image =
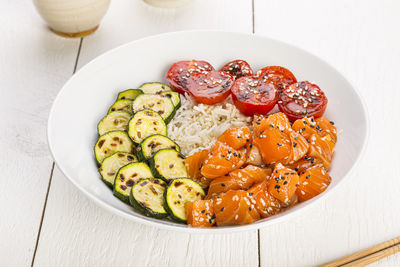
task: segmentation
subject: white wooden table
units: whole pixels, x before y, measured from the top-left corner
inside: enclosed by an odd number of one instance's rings
[[[140,0],[114,0],[99,29],[94,35],[80,39],[64,39],[51,33],[28,1],[4,0],[0,9],[0,148],[0,266],[11,266],[131,266],[307,266],[320,264],[400,235],[400,177],[399,172],[400,150],[398,117],[400,113],[400,0],[198,0],[181,9],[159,9],[148,6]],[[366,154],[353,176],[344,185],[318,204],[293,220],[256,231],[226,235],[191,235],[161,230],[137,224],[114,215],[98,207],[75,188],[55,166],[47,148],[46,134],[47,118],[53,100],[64,83],[76,70],[98,55],[121,44],[153,34],[189,29],[215,29],[253,33],[267,36],[297,45],[325,59],[341,71],[360,90],[368,105],[372,130]],[[400,254],[378,262],[376,266],[400,266]]]

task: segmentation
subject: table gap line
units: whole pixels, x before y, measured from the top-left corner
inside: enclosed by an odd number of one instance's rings
[[[252,0],[252,32],[254,35],[255,31],[255,0]]]
[[[37,251],[39,244],[40,236],[43,223],[48,200],[48,198],[52,182],[52,180],[54,172],[55,165],[55,161],[53,160],[48,184],[44,203],[43,207],[39,226],[36,239],[35,246],[32,259],[31,266],[32,267],[34,266],[34,263]],[[82,45],[83,41],[83,37],[81,38],[80,39],[77,54],[74,64],[72,75],[76,72],[80,55]]]
[[[36,240],[34,251],[31,264],[31,267],[34,265],[35,258],[39,242],[42,226],[46,208],[49,194],[51,184],[54,170],[55,164],[55,163],[53,160],[48,185],[44,203],[44,206],[43,206],[41,218],[37,235]]]

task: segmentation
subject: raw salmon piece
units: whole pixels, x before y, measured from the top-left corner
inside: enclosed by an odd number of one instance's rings
[[[294,122],[292,126],[292,129],[297,132],[298,132],[304,137],[307,139],[309,139],[311,135],[316,134],[318,134],[316,129],[317,125],[313,118],[304,117],[303,119],[299,119]]]
[[[216,222],[217,226],[226,225],[245,224],[249,224],[254,222],[260,219],[260,215],[255,207],[256,202],[246,191],[242,190],[231,190],[227,192],[220,195],[222,196],[213,199],[214,203],[214,211],[216,215]]]
[[[326,168],[316,166],[310,168],[300,175],[300,180],[299,185],[297,188],[296,193],[300,201],[305,201],[312,198],[325,191],[331,182],[331,178],[325,169]]]
[[[320,160],[325,168],[328,170],[330,169],[330,165],[332,158],[334,145],[333,143],[329,141],[330,137],[329,135],[325,136],[326,137],[321,137],[317,134],[313,134],[310,138],[310,145],[309,150],[307,154],[307,156]]]
[[[260,132],[260,134],[254,136],[254,144],[258,149],[265,164],[269,164],[288,160],[292,151],[292,147],[289,135],[283,131],[282,131],[277,128],[268,126],[269,128]]]
[[[337,142],[337,130],[333,123],[326,118],[325,117],[322,117],[315,119],[315,121],[317,125],[316,129],[319,134],[324,137],[324,136],[329,135],[331,138],[334,144]]]
[[[304,157],[297,161],[293,163],[286,165],[289,168],[295,170],[300,176],[300,174],[306,172],[304,171],[314,166],[323,166],[322,162],[318,159],[312,157],[304,156]]]
[[[208,198],[220,193],[226,192],[230,190],[247,189],[253,185],[268,179],[271,174],[272,170],[269,168],[262,168],[250,165],[249,165],[242,169],[237,169],[224,176],[213,179],[209,186],[208,193]]]
[[[246,164],[255,165],[262,165],[263,163],[263,161],[260,153],[256,145],[250,144],[249,147],[249,152],[247,157]]]
[[[260,135],[262,131],[269,128],[270,127],[277,128],[280,130],[290,129],[291,128],[290,123],[288,119],[284,113],[280,112],[265,116],[259,116],[254,118],[253,123],[253,128],[254,134],[255,136]]]
[[[309,144],[303,136],[296,132],[292,130],[289,130],[289,135],[291,143],[292,149],[290,154],[287,160],[283,162],[282,163],[286,164],[295,162],[304,157],[306,154],[309,148]]]
[[[215,216],[213,206],[213,204],[211,200],[195,200],[197,201],[185,203],[185,206],[187,218],[187,224],[193,227],[212,227],[215,223]]]
[[[215,145],[210,149],[210,152],[203,164],[201,169],[201,173],[204,177],[209,178],[215,178],[220,177],[227,174],[233,170],[240,168],[246,161],[247,150],[248,149],[244,148],[237,150],[221,142],[217,141]]]
[[[270,182],[268,186],[268,192],[283,203],[284,205],[288,205],[294,194],[298,185],[299,181],[299,177],[297,173],[293,170],[286,167],[279,163],[276,166],[271,176]]]
[[[203,150],[198,152],[197,152],[189,156],[185,159],[185,164],[188,174],[190,178],[195,180],[199,179],[201,175],[200,171],[203,163],[204,161],[207,157],[209,153],[209,151],[207,150]]]
[[[270,181],[266,180],[256,185],[255,185],[248,190],[249,196],[253,197],[253,198],[256,202],[255,206],[259,213],[262,218],[266,218],[275,214],[279,213],[282,207],[280,201],[273,196],[267,191],[269,182]]]
[[[251,130],[247,127],[242,127],[240,128],[231,128],[225,131],[217,140],[230,146],[235,149],[239,149],[243,147],[247,144],[252,142],[252,135]]]

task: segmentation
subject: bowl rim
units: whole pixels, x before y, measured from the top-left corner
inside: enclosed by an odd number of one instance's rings
[[[205,228],[198,228],[192,227],[182,224],[171,225],[162,223],[154,222],[141,217],[126,213],[99,199],[70,177],[62,164],[58,161],[56,156],[52,149],[53,144],[50,137],[52,130],[51,124],[54,115],[54,111],[64,92],[75,75],[83,71],[86,67],[94,64],[105,56],[113,53],[117,50],[134,43],[170,35],[178,35],[192,33],[217,33],[233,35],[237,35],[249,38],[258,38],[282,44],[292,49],[296,49],[312,57],[316,58],[331,68],[349,84],[360,101],[363,114],[365,118],[365,137],[360,151],[356,157],[354,163],[343,177],[329,192],[333,192],[347,180],[349,176],[353,175],[354,171],[364,156],[370,136],[370,118],[365,99],[357,88],[348,80],[347,76],[340,72],[326,60],[300,47],[280,40],[257,34],[220,30],[185,30],[183,31],[177,31],[169,32],[148,36],[125,43],[109,50],[95,57],[83,66],[67,80],[58,93],[52,104],[47,122],[47,136],[48,146],[51,155],[55,163],[63,175],[87,197],[99,206],[111,212],[129,220],[142,224],[155,227],[166,230],[171,230],[179,232],[202,234],[208,233],[213,234],[234,233],[255,230],[285,221],[299,215],[301,210],[303,213],[330,194],[324,192],[313,198],[313,202],[305,202],[301,203],[302,207],[295,210],[290,209],[281,213],[283,216],[276,217],[272,216],[264,221],[258,221],[252,224]]]

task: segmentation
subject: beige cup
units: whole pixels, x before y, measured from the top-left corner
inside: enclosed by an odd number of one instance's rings
[[[102,18],[105,14],[109,6],[110,0],[34,0],[34,3],[38,11],[42,17],[48,24],[52,31],[64,37],[80,37],[88,35],[96,31]]]

